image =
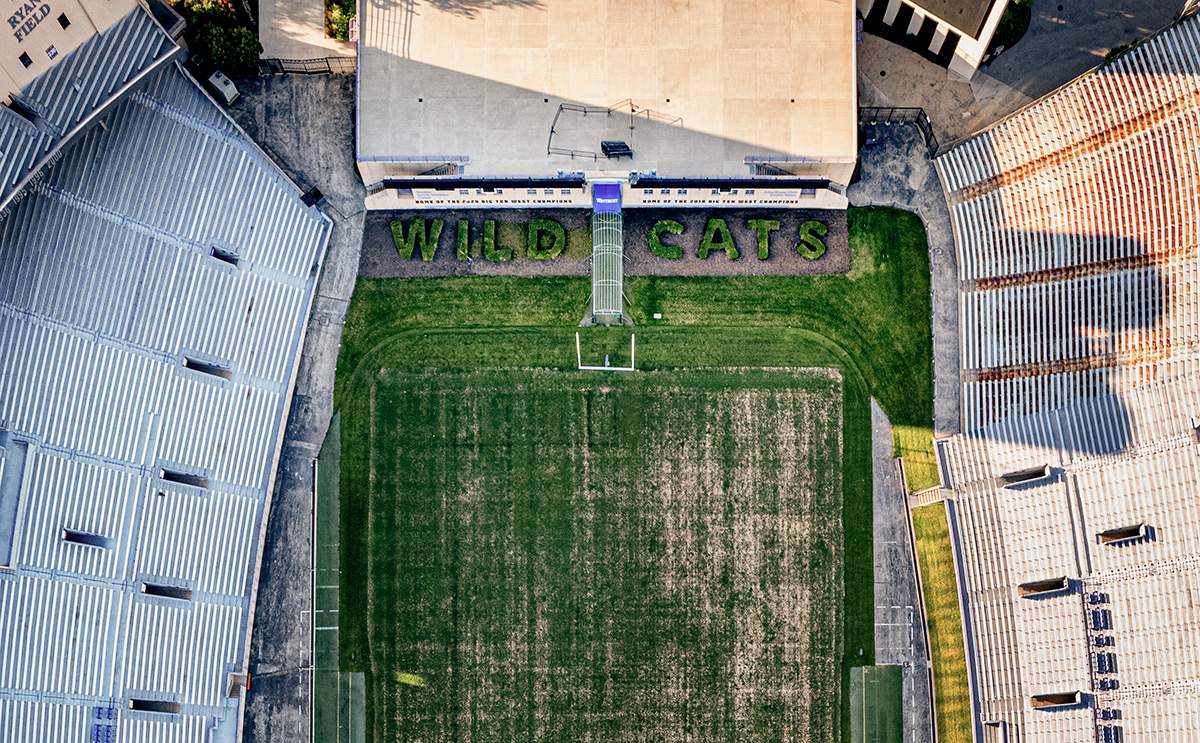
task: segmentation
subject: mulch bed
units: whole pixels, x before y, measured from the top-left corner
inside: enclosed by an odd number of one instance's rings
[[[624,215],[625,274],[629,275],[807,275],[847,273],[851,267],[846,211],[814,210],[716,209],[676,209],[626,209]],[[558,221],[568,232],[587,225],[592,215],[589,209],[494,209],[490,210],[444,210],[371,212],[366,216],[359,275],[368,278],[480,275],[519,275],[523,276],[584,275],[590,273],[590,259],[561,257],[550,260],[515,259],[494,262],[477,255],[470,262],[456,259],[456,221],[468,220],[472,242],[482,233],[484,219],[520,223],[538,218]],[[433,261],[422,261],[417,250],[411,259],[403,260],[393,243],[391,220],[442,219],[445,223]],[[730,260],[724,251],[710,252],[707,259],[699,259],[697,250],[710,218],[724,219],[740,254],[736,260]],[[648,238],[651,228],[661,219],[671,219],[684,226],[683,234],[663,234],[663,243],[680,246],[683,254],[680,259],[665,259],[651,253]],[[803,257],[798,251],[800,225],[807,221],[821,221],[829,230],[821,239],[826,246],[825,253],[814,261]],[[768,219],[780,222],[780,228],[770,233],[768,260],[758,260],[757,231],[746,228],[747,219]]]

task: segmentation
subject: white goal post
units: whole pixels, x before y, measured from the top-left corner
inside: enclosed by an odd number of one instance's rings
[[[582,364],[580,337],[578,330],[576,334],[577,366],[579,370],[606,371],[629,372],[636,371],[635,361],[636,341],[635,335],[631,333],[631,357],[630,366],[626,367],[616,367],[608,365],[608,358],[606,354],[605,366],[588,366]]]

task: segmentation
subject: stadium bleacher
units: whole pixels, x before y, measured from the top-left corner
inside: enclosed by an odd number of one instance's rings
[[[1200,19],[1192,15],[936,159],[950,209],[958,253],[964,433],[939,448],[950,497],[979,732],[1008,741],[1194,741],[1200,694],[1200,618],[1191,598],[1200,587],[1200,442],[1200,366],[1200,240]],[[1080,704],[1055,706],[1037,701],[1080,692]],[[1048,475],[1015,483],[1011,474],[1044,470]]]
[[[22,92],[39,102],[61,136],[36,142],[19,157],[2,156],[9,205],[0,224],[0,522],[15,499],[8,526],[0,527],[0,621],[0,741],[235,741],[240,721],[238,674],[245,673],[259,551],[299,352],[330,223],[180,68],[173,42],[141,7],[85,44]],[[69,85],[85,67],[91,85]]]
[[[1126,54],[946,153],[935,162],[950,205],[959,261],[964,431],[1041,410],[1195,370],[1200,318],[1194,286],[1200,279],[1196,254],[1200,221],[1200,32],[1195,18],[1188,18]]]
[[[1192,374],[1093,399],[1083,399],[1058,410],[1013,419],[953,438],[944,449],[955,487],[952,509],[969,633],[976,647],[972,662],[980,723],[1003,720],[1021,741],[1103,741],[1103,725],[1119,728],[1125,741],[1185,741],[1195,732],[1194,709],[1200,701],[1200,610],[1191,599],[1200,589],[1200,544],[1194,525],[1200,512],[1200,450],[1195,417],[1200,410],[1200,375]],[[1055,475],[1025,487],[1007,485],[999,473],[1015,468],[1048,465]],[[1037,708],[1032,697],[1071,691],[1083,694],[1080,706],[1064,709]],[[1070,590],[1023,595],[1020,584],[1066,575]],[[1123,415],[1126,435],[1099,447],[1092,433],[1110,426]]]

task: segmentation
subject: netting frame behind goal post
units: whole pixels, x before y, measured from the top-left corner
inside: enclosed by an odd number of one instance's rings
[[[578,370],[598,371],[631,372],[637,371],[636,366],[636,335],[631,333],[631,357],[630,366],[626,367],[616,367],[607,365],[603,366],[582,365],[580,333],[575,332],[577,356],[577,366]]]

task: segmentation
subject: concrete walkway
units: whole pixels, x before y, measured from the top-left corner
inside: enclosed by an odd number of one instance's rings
[[[936,436],[949,436],[960,431],[960,381],[958,319],[958,279],[955,245],[948,209],[936,171],[929,161],[921,135],[914,125],[881,125],[865,128],[868,143],[861,151],[861,182],[851,185],[846,194],[854,206],[881,205],[895,206],[917,213],[925,224],[929,244],[932,285],[932,320],[934,367],[934,427]]]
[[[876,664],[902,665],[904,743],[928,743],[932,741],[932,698],[925,638],[925,622],[919,599],[908,525],[907,496],[893,464],[891,427],[886,415],[872,398],[873,484],[874,516],[875,620]]]
[[[303,60],[337,56],[356,56],[355,44],[325,38],[324,25],[324,0],[259,0],[259,37],[264,50],[261,56],[267,58]]]
[[[345,314],[355,281],[362,236],[364,189],[354,174],[353,130],[354,80],[348,76],[278,76],[245,81],[241,100],[230,111],[240,124],[303,189],[316,185],[328,197],[324,211],[335,220],[301,359],[268,526],[251,649],[252,686],[248,695],[244,737],[245,743],[270,743],[308,740],[311,685],[312,467],[332,417],[335,368]]]
[[[1018,43],[1001,54],[983,71],[996,80],[1034,99],[1045,95],[1101,63],[1109,50],[1122,44],[1144,39],[1171,23],[1183,5],[1183,0],[1036,0],[1029,29]]]
[[[896,44],[867,33],[858,48],[859,101],[862,106],[920,107],[926,111],[942,146],[977,132],[1102,63],[1105,54],[1116,46],[1145,38],[1172,22],[1183,0],[1035,0],[1030,29],[1016,45],[999,55],[993,63],[980,69],[969,83],[950,79],[947,70]]]

